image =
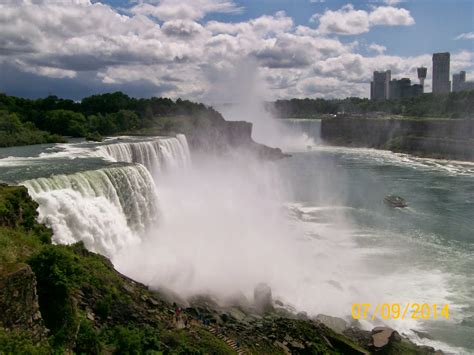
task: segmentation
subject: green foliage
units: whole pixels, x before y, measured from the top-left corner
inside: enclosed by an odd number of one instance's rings
[[[27,354],[36,355],[51,354],[51,350],[49,346],[46,342],[42,342],[39,344],[33,344],[31,335],[27,332],[11,331],[4,330],[0,327],[0,354]]]
[[[73,351],[77,354],[100,354],[102,351],[102,343],[100,337],[98,333],[94,328],[91,323],[86,320],[81,320],[78,331],[75,344]]]
[[[65,246],[48,246],[41,249],[40,253],[30,258],[28,262],[36,276],[38,285],[38,295],[41,312],[46,325],[51,331],[53,335],[53,345],[65,344],[71,337],[77,326],[78,320],[77,311],[71,297],[72,292],[77,288],[77,284],[84,278],[84,270],[77,257],[71,249]]]
[[[22,122],[17,114],[4,111],[0,111],[0,147],[6,147],[18,145],[50,143],[55,142],[64,142],[63,138],[57,135],[52,135],[46,132],[37,129],[33,122]]]
[[[94,132],[86,134],[85,138],[87,139],[85,140],[99,142],[103,141],[103,137],[96,131],[94,131]]]
[[[115,354],[139,355],[140,354],[157,354],[161,349],[161,344],[157,330],[148,326],[144,326],[139,328],[131,326],[127,327],[119,325],[114,328],[109,334],[109,343],[115,346]]]
[[[176,127],[175,117],[186,115],[196,117],[205,117],[216,120],[223,119],[218,112],[202,104],[180,99],[174,101],[168,98],[160,98],[140,99],[132,98],[120,92],[92,95],[79,102],[61,99],[55,96],[50,96],[44,99],[32,100],[9,96],[0,93],[0,146],[7,146],[59,142],[65,140],[60,136],[85,137],[91,140],[98,140],[100,136],[124,133],[131,133],[152,128],[158,129],[160,134],[171,133]]]
[[[279,100],[272,104],[280,117],[300,117],[308,118],[317,117],[318,114],[333,114],[340,112],[362,114],[372,112],[383,112],[387,114],[402,115],[413,117],[433,117],[456,118],[474,118],[474,90],[468,91],[454,92],[447,95],[434,95],[430,93],[424,94],[417,97],[392,100],[373,101],[366,98],[361,98],[351,97],[344,99],[325,100],[320,98],[316,99],[301,99]]]
[[[27,189],[24,187],[9,186],[3,185],[0,191],[0,225],[12,227],[22,227],[30,231],[36,223],[36,210],[38,206],[37,204],[29,199]]]
[[[83,137],[86,133],[86,119],[82,114],[67,110],[53,110],[46,112],[44,118],[44,122],[43,127],[46,127],[51,133],[60,134],[76,137]]]

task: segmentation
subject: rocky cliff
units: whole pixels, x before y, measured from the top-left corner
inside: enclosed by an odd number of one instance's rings
[[[275,160],[287,157],[287,155],[282,153],[281,149],[269,147],[255,142],[252,138],[252,123],[243,121],[225,121],[221,115],[212,117],[204,116],[181,116],[173,118],[175,133],[184,133],[187,137],[192,151],[221,154],[225,154],[230,151],[241,150],[246,151],[263,159]]]
[[[322,120],[321,129],[321,137],[330,144],[387,149],[394,151],[430,157],[474,161],[474,119],[459,120],[455,119],[436,119],[428,120],[400,119],[352,118],[335,118]]]

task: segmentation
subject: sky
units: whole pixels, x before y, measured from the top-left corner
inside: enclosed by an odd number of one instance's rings
[[[242,83],[243,79],[257,82],[258,93],[265,100],[293,98],[342,98],[350,96],[368,97],[373,70],[392,70],[392,78],[407,77],[416,82],[416,67],[421,66],[429,67],[424,91],[431,92],[432,53],[449,51],[451,55],[451,74],[465,69],[469,81],[474,79],[474,0],[362,0],[349,2],[340,0],[31,0],[0,0],[0,92],[29,98],[44,97],[51,94],[77,100],[89,95],[120,90],[134,97],[164,96],[211,103],[230,102],[239,92],[248,90],[248,83]]]

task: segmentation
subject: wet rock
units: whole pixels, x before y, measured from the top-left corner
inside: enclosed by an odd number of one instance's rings
[[[371,335],[372,337],[371,342],[371,346],[377,350],[382,348],[386,346],[392,342],[400,342],[402,339],[399,333],[393,329],[388,327],[377,327],[372,330]]]
[[[254,293],[254,300],[257,311],[262,313],[269,312],[273,311],[272,292],[270,287],[267,284],[261,283],[256,286]]]

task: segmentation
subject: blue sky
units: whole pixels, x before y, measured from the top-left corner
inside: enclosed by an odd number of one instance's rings
[[[433,52],[451,51],[451,73],[466,69],[469,78],[474,79],[474,0],[378,0],[356,1],[326,0],[123,0],[63,0],[56,2],[38,0],[33,3],[27,0],[3,0],[0,4],[0,11],[8,15],[0,18],[0,91],[28,97],[44,96],[50,93],[77,99],[93,93],[122,90],[134,96],[157,96],[182,97],[207,102],[227,99],[236,95],[229,87],[258,87],[265,99],[296,97],[325,97],[368,96],[372,70],[392,69],[392,77],[407,77],[416,80],[416,65],[428,66],[427,91],[430,91],[431,56]],[[242,83],[241,68],[246,68],[257,83]]]
[[[356,36],[360,41],[379,43],[387,47],[387,54],[410,56],[429,52],[454,51],[465,49],[474,50],[474,41],[454,40],[459,34],[474,32],[474,1],[470,0],[407,0],[399,3],[398,5],[410,11],[416,22],[414,26],[402,28],[398,27],[382,27],[375,31]],[[349,3],[353,4],[355,8],[367,10],[376,5],[380,5],[383,1],[361,1],[327,0],[323,2],[311,2],[311,0],[235,0],[236,5],[243,8],[242,13],[222,14],[210,13],[204,20],[215,20],[225,22],[241,22],[267,14],[273,14],[282,10],[294,20],[296,24],[316,27],[317,23],[311,23],[310,18],[315,13],[322,13],[327,9],[336,10]],[[127,0],[110,0],[105,2],[117,8],[129,8],[132,4]],[[352,38],[348,38],[344,41],[354,40]]]

